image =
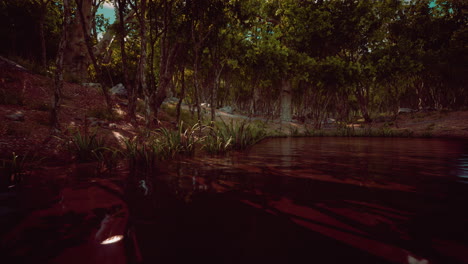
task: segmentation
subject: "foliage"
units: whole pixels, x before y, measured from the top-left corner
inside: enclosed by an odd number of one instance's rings
[[[233,138],[230,134],[225,131],[224,134],[221,130],[220,126],[216,123],[212,123],[209,127],[209,131],[207,135],[204,139],[202,148],[211,154],[218,154],[225,153],[232,149],[233,145]]]
[[[104,157],[103,151],[104,152],[111,150],[105,147],[105,143],[102,138],[98,137],[96,131],[90,133],[85,129],[84,133],[79,131],[81,130],[72,131],[67,147],[69,151],[74,155],[78,162],[87,162],[99,160],[100,157]]]
[[[171,130],[164,128],[158,129],[160,136],[156,139],[156,143],[159,144],[161,152],[164,157],[173,157],[178,154],[193,154],[196,145],[202,138],[200,133],[202,129],[198,123],[190,127],[187,127],[184,131],[184,124],[182,121],[178,126],[178,130]]]
[[[40,44],[40,37],[38,27],[42,13],[46,12],[44,24],[45,30],[45,35],[47,54],[47,59],[50,60],[55,57],[60,37],[60,26],[61,20],[60,13],[60,3],[56,0],[51,1],[46,10],[42,10],[39,6],[39,1],[29,0],[17,0],[13,1],[0,1],[0,34],[2,37],[0,44],[0,54],[9,57],[19,56],[29,61],[34,61],[39,62],[41,57]]]
[[[362,117],[368,123],[380,113],[397,113],[400,107],[416,109],[430,108],[443,109],[466,109],[468,102],[468,92],[466,88],[467,34],[466,4],[462,1],[423,0],[419,1],[330,1],[294,0],[272,1],[252,0],[224,1],[220,0],[168,1],[145,0],[141,1],[118,1],[124,4],[121,10],[125,16],[137,11],[137,18],[127,21],[120,31],[117,24],[108,26],[102,16],[97,16],[91,29],[96,50],[100,44],[95,33],[103,30],[120,36],[103,53],[95,55],[110,83],[125,83],[129,91],[136,90],[134,99],[146,97],[151,107],[147,109],[140,103],[137,107],[138,113],[158,112],[161,103],[168,96],[181,97],[193,109],[200,108],[194,104],[209,103],[215,108],[230,106],[241,112],[254,115],[261,114],[273,118],[281,115],[282,82],[286,80],[292,85],[292,110],[294,115],[319,128],[325,118],[332,117],[342,122]],[[6,38],[0,45],[0,53],[12,57],[19,57],[25,61],[39,61],[40,57],[38,27],[45,14],[45,35],[48,60],[55,56],[61,28],[61,1],[51,0],[45,9],[38,8],[41,1],[20,0],[16,1],[2,1],[0,5],[0,34]],[[0,104],[21,104],[21,98],[3,93],[0,92]],[[180,118],[187,124],[193,125],[198,121],[184,109]],[[210,137],[214,146],[225,146],[229,138]],[[93,114],[103,119],[115,119],[96,107]],[[174,105],[162,105],[168,116],[176,116]],[[78,13],[75,5],[73,17]]]
[[[124,140],[126,149],[123,151],[123,155],[129,162],[132,167],[139,167],[152,168],[155,164],[158,157],[161,152],[159,147],[155,141],[151,141],[143,142],[136,137],[132,139],[128,139]]]
[[[122,119],[115,111],[112,111],[110,114],[109,112],[105,106],[96,106],[89,110],[86,114],[88,116],[97,118],[103,120],[114,121],[118,121]]]
[[[214,123],[205,140],[204,148],[211,153],[220,153],[225,152],[231,149],[236,150],[241,150],[253,145],[268,136],[264,127],[247,121],[235,122],[231,119],[231,123],[227,123],[223,121]]]
[[[41,163],[42,159],[37,157],[36,155],[32,155],[28,152],[23,155],[19,155],[13,152],[9,158],[1,159],[0,166],[0,188],[14,185],[19,183],[26,174]]]

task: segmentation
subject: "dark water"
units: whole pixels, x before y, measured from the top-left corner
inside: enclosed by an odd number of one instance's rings
[[[135,230],[143,261],[147,263],[416,263],[468,263],[468,146],[466,142],[429,139],[335,138],[286,138],[267,140],[247,151],[222,157],[208,157],[182,160],[164,164],[155,172],[133,174],[128,194],[131,222]]]

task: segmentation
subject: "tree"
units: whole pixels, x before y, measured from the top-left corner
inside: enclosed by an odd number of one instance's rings
[[[67,44],[69,36],[69,27],[71,23],[71,13],[69,0],[63,0],[63,15],[62,36],[60,42],[56,60],[56,66],[54,82],[54,94],[53,107],[51,113],[51,122],[53,129],[60,130],[59,114],[61,102],[61,94],[63,86],[63,68],[64,56],[65,48]]]

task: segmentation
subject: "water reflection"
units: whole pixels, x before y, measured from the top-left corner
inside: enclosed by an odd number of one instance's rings
[[[468,154],[464,154],[459,160],[459,162],[458,169],[459,167],[458,173],[458,177],[460,177],[462,182],[467,183],[468,183]]]
[[[214,263],[293,262],[305,257],[320,263],[343,263],[353,259],[357,263],[406,263],[410,260],[431,263],[468,263],[468,257],[464,254],[468,249],[467,213],[463,209],[468,201],[468,188],[458,180],[466,176],[468,155],[465,142],[421,139],[406,139],[291,138],[268,140],[246,152],[222,157],[207,157],[183,160],[163,165],[150,177],[145,175],[148,184],[156,187],[143,199],[133,198],[138,235],[145,259],[150,263],[155,261],[177,263],[199,258]],[[211,257],[200,254],[209,251]],[[183,257],[175,253],[184,251]],[[331,255],[325,252],[337,252]]]

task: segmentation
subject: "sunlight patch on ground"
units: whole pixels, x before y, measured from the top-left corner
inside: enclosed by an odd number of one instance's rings
[[[121,133],[116,131],[112,131],[113,136],[116,138],[120,145],[124,145],[125,138]]]

